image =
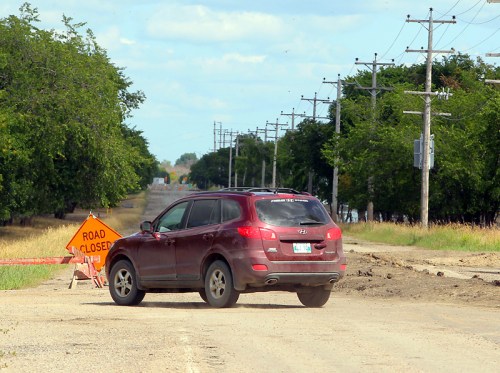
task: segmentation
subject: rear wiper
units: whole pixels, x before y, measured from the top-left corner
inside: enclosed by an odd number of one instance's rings
[[[303,221],[299,222],[299,225],[320,225],[324,224],[322,222],[309,220],[310,221]]]

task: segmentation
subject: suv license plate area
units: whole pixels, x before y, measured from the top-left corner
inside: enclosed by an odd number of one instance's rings
[[[310,253],[312,252],[310,243],[293,243],[293,252],[296,253]]]

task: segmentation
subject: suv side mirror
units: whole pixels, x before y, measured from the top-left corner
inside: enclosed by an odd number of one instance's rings
[[[140,230],[143,232],[147,232],[151,233],[152,231],[152,223],[149,221],[143,221],[140,225]]]

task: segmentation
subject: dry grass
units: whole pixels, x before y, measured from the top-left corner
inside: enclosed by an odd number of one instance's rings
[[[445,250],[478,251],[500,251],[500,231],[497,227],[489,228],[482,228],[459,224],[439,225],[432,226],[428,229],[424,229],[418,226],[403,225],[388,223],[359,223],[355,224],[346,224],[342,226],[344,232],[348,235],[373,241],[401,245],[413,245],[432,249]]]
[[[136,227],[140,221],[140,218],[144,211],[146,203],[146,192],[142,192],[131,196],[126,200],[122,201],[121,207],[113,209],[101,219],[108,225],[118,232],[120,232],[128,229],[132,226]]]
[[[33,219],[32,226],[28,227],[10,226],[0,228],[0,258],[33,258],[65,256],[69,254],[65,247],[88,215],[90,211],[78,210],[72,214],[68,214],[67,219],[63,220],[54,219],[49,217],[37,217]],[[34,266],[0,266],[0,289],[17,289],[36,285],[52,276],[55,272],[63,270],[65,266],[57,265],[38,265]],[[126,200],[122,202],[121,207],[110,210],[98,210],[91,212],[119,233],[131,225],[135,225],[139,221],[144,209],[146,198],[145,192],[131,196]]]

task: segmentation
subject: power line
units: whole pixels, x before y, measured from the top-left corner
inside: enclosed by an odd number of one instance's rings
[[[442,18],[443,17],[447,15],[456,7],[461,0],[458,0],[446,13],[442,14]]]
[[[478,2],[473,5],[473,6],[466,10],[462,12],[455,15],[455,16],[459,16],[468,12],[477,6],[477,5],[483,1],[484,1],[484,4],[483,5],[487,2],[483,0],[479,0]]]
[[[406,24],[406,22],[403,22],[402,26],[399,31],[396,37],[384,54],[381,57],[382,60],[388,53],[394,45],[398,39],[401,34],[401,33],[404,28]]]
[[[450,45],[460,36],[464,33],[471,24],[472,23],[468,23],[451,41],[447,44],[444,46],[448,46]],[[486,3],[485,1],[482,6],[480,8],[476,13],[473,18],[471,22],[476,18]],[[453,17],[456,18],[456,16]],[[482,1],[484,0],[480,0]]]
[[[295,128],[295,117],[306,117],[305,112],[302,114],[300,114],[296,113],[294,108],[292,108],[292,113],[286,114],[288,113],[283,113],[283,111],[281,111],[281,115],[284,116],[290,116],[291,118],[291,130],[293,131]]]
[[[466,23],[474,25],[480,25],[488,23],[495,20],[500,17],[500,15],[498,15],[493,18],[486,21],[478,22],[470,22],[457,17],[457,19],[464,23]]]
[[[446,27],[442,33],[440,37],[436,43],[434,44],[439,45],[442,39],[447,32],[449,28],[450,24],[447,24]]]
[[[333,102],[328,98],[328,99],[318,99],[317,96],[317,92],[315,92],[314,97],[315,98],[304,98],[302,94],[301,99],[301,100],[308,101],[312,103],[313,105],[313,120],[316,120],[317,117],[316,112],[316,107],[318,103],[324,103],[329,104]]]
[[[474,48],[475,48],[491,38],[492,37],[500,30],[500,28],[497,28],[493,33],[483,40],[477,44],[467,49],[462,50],[463,52],[468,51]]]

